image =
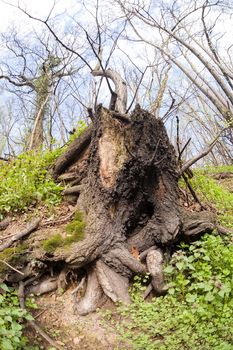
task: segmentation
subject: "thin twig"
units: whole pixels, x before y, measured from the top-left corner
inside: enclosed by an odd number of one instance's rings
[[[77,286],[71,293],[73,297],[76,297],[78,291],[82,288],[83,288],[86,278],[85,275],[81,280],[79,284]]]
[[[15,236],[15,234],[8,234],[10,235],[0,237],[0,241],[2,241]]]
[[[15,268],[11,265],[5,261],[0,259],[0,262],[6,265],[16,272],[22,275],[24,275],[24,273]]]
[[[201,209],[205,209],[205,208],[200,201],[195,192],[193,188],[184,173],[183,172],[182,176],[188,188],[194,199],[201,207]]]

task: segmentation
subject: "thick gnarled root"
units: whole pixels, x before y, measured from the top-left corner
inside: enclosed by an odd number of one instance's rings
[[[121,301],[124,303],[130,303],[130,298],[128,290],[129,284],[128,278],[122,276],[109,267],[103,262],[100,259],[96,264],[96,270],[98,279],[101,286],[105,294],[106,295],[114,302]]]
[[[93,265],[88,272],[87,284],[85,294],[83,298],[75,305],[75,312],[80,315],[86,315],[92,312],[94,312],[97,308],[101,306],[106,299],[104,295],[103,289],[102,289],[98,280],[96,270],[94,266]]]
[[[161,249],[157,248],[158,249],[153,249],[149,251],[146,258],[146,262],[148,270],[151,276],[151,290],[153,289],[154,290],[156,295],[163,295],[166,293],[167,289],[164,282],[163,265],[163,254]],[[150,292],[148,287],[148,292]]]

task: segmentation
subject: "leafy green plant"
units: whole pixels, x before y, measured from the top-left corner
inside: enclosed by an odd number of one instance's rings
[[[37,204],[42,202],[49,206],[57,205],[61,199],[61,195],[60,195],[62,188],[60,185],[56,184],[48,173],[48,168],[54,161],[61,151],[57,149],[56,151],[34,152],[30,152],[22,154],[15,160],[13,160],[6,164],[0,166],[0,217],[3,217],[7,213],[13,211],[15,212],[27,210],[28,206]]]
[[[27,339],[23,335],[23,329],[24,327],[23,322],[27,320],[33,320],[32,315],[28,314],[26,310],[22,310],[19,306],[19,301],[16,293],[13,289],[8,287],[4,284],[0,284],[0,339],[0,349],[3,350],[32,350],[37,348],[27,346]]]
[[[75,130],[73,134],[71,134],[69,139],[68,144],[69,144],[78,137],[80,137],[86,129],[87,127],[87,123],[86,125],[85,121],[81,120],[79,121],[78,122],[76,128],[74,128]]]
[[[2,219],[7,213],[12,212],[26,211],[29,206],[36,205],[39,203],[43,203],[49,207],[56,206],[61,200],[61,192],[63,188],[52,179],[48,172],[48,169],[58,156],[65,152],[67,148],[72,141],[83,133],[87,126],[84,121],[79,121],[75,132],[65,146],[61,148],[57,148],[52,151],[50,150],[34,152],[33,151],[24,153],[14,160],[0,164],[0,219]]]
[[[233,349],[232,337],[233,331],[233,283],[232,279],[233,269],[233,246],[226,246],[221,237],[206,235],[199,241],[189,247],[183,246],[173,257],[171,263],[164,269],[169,283],[169,291],[167,296],[155,298],[149,303],[144,301],[142,297],[142,284],[137,280],[132,290],[132,304],[128,306],[120,305],[117,312],[123,317],[123,321],[118,322],[117,326],[122,342],[127,341],[132,349],[139,350],[147,349],[151,350],[162,349],[171,350],[176,348],[201,350],[206,349]]]

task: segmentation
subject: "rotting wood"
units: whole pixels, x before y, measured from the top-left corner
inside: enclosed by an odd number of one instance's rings
[[[75,161],[91,142],[91,136],[93,132],[93,126],[89,126],[82,134],[69,145],[68,149],[64,154],[59,157],[55,163],[52,173],[54,178],[56,179],[62,172],[62,171]]]
[[[45,261],[64,261],[71,268],[76,270],[88,266],[87,271],[88,279],[85,297],[79,301],[77,311],[82,314],[90,313],[102,301],[102,292],[114,301],[120,298],[116,284],[111,281],[119,275],[119,280],[126,281],[135,274],[145,274],[149,269],[153,275],[154,264],[150,263],[150,256],[159,253],[158,246],[168,247],[185,234],[189,236],[198,235],[214,227],[213,218],[207,216],[204,212],[198,213],[196,217],[182,209],[179,204],[178,172],[174,149],[170,144],[161,120],[156,120],[148,113],[137,106],[129,118],[129,123],[112,116],[112,111],[99,107],[95,122],[95,129],[90,146],[89,166],[84,188],[77,199],[77,208],[83,211],[86,224],[86,230],[85,238],[79,242],[73,244],[70,250],[61,249],[54,252],[50,257],[46,256]],[[148,288],[149,292],[153,289],[157,295],[167,292],[163,284],[162,267],[161,262],[157,267],[159,271],[152,276],[151,284]],[[138,257],[131,254],[132,247],[137,247]],[[128,298],[122,286],[121,291],[124,300]],[[148,268],[142,263],[147,258]],[[114,277],[109,279],[108,275]],[[91,288],[95,290],[94,295]]]
[[[37,219],[33,219],[28,225],[26,229],[16,234],[12,237],[9,240],[9,241],[1,245],[0,246],[0,252],[7,248],[8,248],[15,242],[23,238],[28,235],[32,232],[37,229],[41,220],[40,218],[35,218]]]

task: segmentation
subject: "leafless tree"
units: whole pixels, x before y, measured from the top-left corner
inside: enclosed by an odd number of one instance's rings
[[[32,33],[26,39],[32,45],[27,45],[25,41],[19,39],[18,35],[14,31],[10,34],[6,35],[2,35],[2,41],[5,45],[6,54],[1,63],[1,73],[0,78],[4,83],[4,88],[8,91],[15,94],[25,104],[26,100],[30,99],[31,104],[31,108],[27,105],[28,118],[33,120],[31,135],[27,147],[30,149],[37,149],[42,146],[44,139],[44,127],[45,117],[49,110],[49,105],[53,96],[56,95],[56,91],[62,79],[75,73],[76,68],[73,70],[72,63],[73,59],[71,54],[62,52],[56,49],[55,43],[50,36],[44,36],[43,40]]]
[[[222,32],[219,27],[223,20],[230,20],[230,16],[223,9],[223,5],[226,9],[226,3],[219,1],[202,1],[196,0],[186,5],[181,1],[175,1],[170,5],[166,5],[162,1],[158,3],[148,2],[142,6],[142,4],[133,5],[126,1],[117,1],[128,21],[130,27],[133,32],[132,38],[136,37],[143,42],[157,50],[163,55],[164,59],[178,69],[178,74],[187,78],[190,84],[194,86],[202,96],[202,103],[209,104],[218,118],[220,126],[222,120],[222,131],[221,136],[224,134],[229,143],[232,145],[233,86],[233,69],[231,57],[232,44],[223,38],[228,34]],[[144,35],[150,31],[150,35]]]

